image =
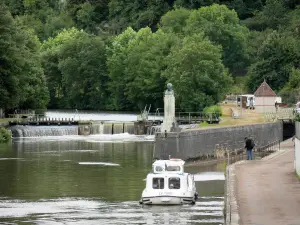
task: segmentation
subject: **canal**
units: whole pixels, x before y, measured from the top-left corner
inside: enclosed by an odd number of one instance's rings
[[[195,205],[171,206],[141,206],[138,202],[145,184],[144,178],[151,169],[154,141],[153,136],[137,136],[126,134],[113,135],[69,136],[16,138],[9,144],[0,144],[0,224],[105,224],[223,224],[224,190],[224,166],[220,164],[201,166],[197,165],[186,167],[186,171],[193,173],[195,177],[199,199]]]

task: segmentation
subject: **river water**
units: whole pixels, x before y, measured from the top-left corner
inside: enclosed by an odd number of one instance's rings
[[[69,136],[16,138],[9,144],[0,144],[0,224],[109,224],[223,224],[224,190],[224,174],[222,165],[198,166],[192,166],[186,167],[186,171],[193,173],[195,177],[199,199],[195,205],[171,206],[141,206],[138,202],[145,184],[144,178],[151,169],[154,141],[153,136],[137,136],[126,134],[113,135]]]

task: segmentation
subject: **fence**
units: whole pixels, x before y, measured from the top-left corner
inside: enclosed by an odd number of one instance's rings
[[[264,115],[264,119],[266,122],[270,122],[278,120],[293,120],[295,117],[295,110],[292,108],[279,108],[277,112],[265,112]]]

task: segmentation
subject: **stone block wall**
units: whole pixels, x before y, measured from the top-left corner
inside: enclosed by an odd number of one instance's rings
[[[196,130],[188,130],[177,133],[157,133],[155,139],[155,144],[154,157],[162,159],[168,159],[169,157],[176,158],[180,158],[185,160],[208,156],[212,156],[216,157],[219,149],[224,149],[226,148],[232,150],[240,149],[244,147],[244,138],[249,137],[253,138],[256,144],[256,147],[264,146],[275,141],[282,141],[282,122],[276,122],[277,123],[254,124],[256,125],[238,126]]]

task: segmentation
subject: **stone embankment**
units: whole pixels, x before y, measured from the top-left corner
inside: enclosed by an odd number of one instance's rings
[[[281,143],[279,151],[260,160],[246,161],[241,161],[227,167],[226,194],[226,225],[236,225],[300,225],[300,182],[295,173],[294,162],[295,155],[294,146],[294,141],[291,139]]]
[[[275,142],[282,141],[283,127],[281,122],[275,122],[273,123],[267,123],[251,125],[239,126],[226,127],[202,130],[187,130],[183,132],[157,133],[155,137],[155,150],[154,157],[164,159],[171,157],[185,159],[183,160],[194,159],[209,156],[216,158],[222,155],[224,156],[226,149],[233,151],[244,147],[244,137],[252,137],[255,141],[256,145],[258,148]]]

